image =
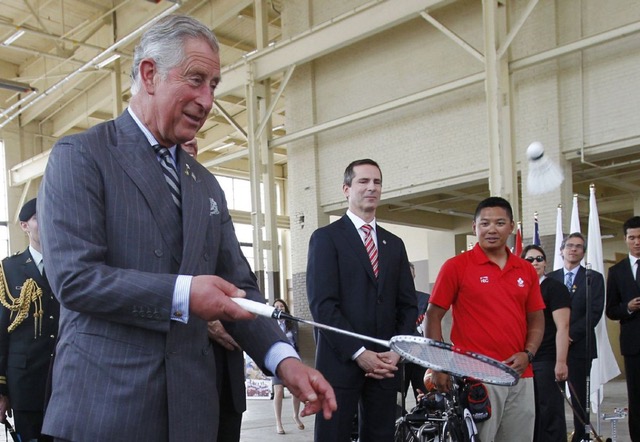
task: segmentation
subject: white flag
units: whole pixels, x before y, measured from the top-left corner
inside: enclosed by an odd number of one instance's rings
[[[573,199],[573,203],[571,216],[570,223],[570,229],[569,234],[579,232],[577,233],[581,233],[580,221],[579,217],[578,204],[578,194],[574,194]]]
[[[597,394],[600,390],[600,402],[604,395],[604,384],[617,376],[621,373],[618,366],[609,341],[606,324],[606,317],[604,311],[595,329],[596,336],[598,357],[593,362],[590,375],[590,390],[592,409],[599,410],[598,396]],[[591,184],[590,189],[590,195],[588,235],[587,261],[591,266],[592,270],[599,271],[604,277],[604,264],[601,234],[598,211],[596,203],[595,186]]]
[[[559,269],[563,267],[563,261],[562,256],[560,250],[562,243],[563,239],[562,220],[562,206],[558,205],[557,211],[556,232],[553,267],[554,271]]]
[[[581,229],[579,216],[578,203],[578,194],[574,194],[573,199],[573,204],[570,223],[570,230],[569,234],[576,233],[576,232],[581,233]],[[581,261],[581,265],[585,267],[586,261],[586,256]]]

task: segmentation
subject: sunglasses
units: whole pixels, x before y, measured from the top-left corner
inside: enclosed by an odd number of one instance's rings
[[[525,258],[528,262],[532,263],[535,261],[539,263],[541,263],[545,261],[545,259],[542,255],[534,257],[530,256]]]

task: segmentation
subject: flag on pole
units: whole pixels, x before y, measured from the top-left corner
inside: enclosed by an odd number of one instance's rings
[[[563,240],[562,217],[562,206],[560,203],[557,208],[556,234],[555,243],[553,269],[554,271],[559,269],[563,267],[563,261],[562,256],[560,252],[561,245]]]
[[[578,203],[578,194],[574,194],[573,199],[573,204],[570,225],[570,230],[569,234],[576,233],[576,232],[581,233],[581,229],[579,216]],[[585,267],[586,261],[586,256],[581,261],[581,265]]]
[[[520,221],[518,221],[517,224],[517,229],[515,242],[514,249],[514,254],[518,256],[520,256],[522,252],[523,248],[522,239],[522,225]]]
[[[570,229],[569,234],[579,232],[577,233],[581,233],[581,229],[579,216],[578,203],[578,194],[573,194],[573,203],[571,216],[570,223]]]
[[[618,366],[609,341],[606,324],[606,317],[604,311],[595,329],[598,357],[593,360],[590,376],[590,397],[593,410],[599,410],[599,404],[604,394],[604,384],[617,376],[621,373]],[[587,252],[587,261],[591,266],[592,270],[597,271],[604,276],[604,263],[602,247],[602,242],[598,211],[596,203],[595,186],[591,183],[590,188],[589,217],[588,230],[589,238]]]
[[[534,229],[533,233],[532,242],[535,245],[540,246],[541,244],[539,233],[538,217],[538,213],[534,211]]]

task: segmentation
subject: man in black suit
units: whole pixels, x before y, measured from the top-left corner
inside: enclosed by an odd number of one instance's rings
[[[620,320],[620,348],[624,359],[629,405],[629,430],[632,442],[640,442],[640,338],[640,312],[640,251],[640,216],[634,216],[625,222],[623,226],[624,238],[629,251],[629,256],[611,267],[608,274],[607,287],[607,299],[606,314],[611,320]]]
[[[44,266],[40,243],[36,210],[36,198],[24,204],[19,214],[20,226],[29,238],[29,247],[21,253],[14,255],[3,260],[0,287],[0,298],[2,305],[0,309],[0,421],[4,422],[13,409],[15,427],[23,442],[51,440],[46,436],[41,435],[47,375],[55,344],[58,327],[59,305],[43,272]]]
[[[405,247],[401,239],[376,224],[375,215],[381,194],[382,176],[378,164],[369,158],[352,162],[345,170],[343,192],[348,202],[348,211],[341,219],[314,232],[310,241],[307,272],[307,291],[311,313],[316,321],[346,330],[386,340],[397,334],[413,334],[417,313],[415,290]],[[359,442],[391,441],[394,433],[396,394],[399,388],[399,377],[395,375],[399,356],[386,348],[359,339],[324,331],[317,332],[316,366],[332,385],[336,394],[338,410],[328,422],[317,416],[315,424],[315,440],[319,442],[344,442],[349,440],[354,414],[359,413]]]
[[[220,416],[216,442],[240,442],[242,415],[246,408],[246,397],[244,367],[244,356],[243,351],[232,336],[228,333],[220,320],[208,322],[208,336],[212,343],[216,361],[216,383],[220,404]],[[197,160],[198,150],[197,137],[181,145],[181,148],[195,160]]]
[[[415,398],[417,401],[418,394],[418,390],[423,391],[425,390],[424,383],[424,376],[426,368],[414,363],[406,361],[402,365],[404,368],[404,385],[401,386],[401,391],[405,398],[406,397],[410,384]],[[416,290],[416,296],[418,311],[418,316],[413,334],[417,336],[423,336],[423,323],[430,296],[430,294]],[[415,282],[415,265],[410,263],[411,274]]]
[[[584,237],[581,233],[575,232],[564,238],[560,249],[564,264],[563,268],[552,272],[548,276],[561,282],[569,289],[571,300],[570,331],[569,329],[570,344],[567,361],[568,367],[568,381],[572,387],[571,399],[574,410],[574,434],[571,442],[576,442],[586,439],[585,427],[584,423],[586,420],[584,411],[588,397],[586,391],[586,378],[591,369],[592,360],[597,357],[597,346],[595,328],[601,317],[604,309],[604,280],[603,275],[591,269],[588,276],[585,267],[580,264],[586,254],[586,242]],[[590,301],[589,309],[589,325],[586,319],[587,307],[586,303],[587,289],[588,284]],[[586,345],[587,331],[590,339],[588,352]]]

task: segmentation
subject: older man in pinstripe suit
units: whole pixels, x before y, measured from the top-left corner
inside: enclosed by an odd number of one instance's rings
[[[157,22],[145,33],[134,54],[131,108],[115,120],[58,141],[51,154],[38,199],[43,247],[48,260],[47,274],[61,304],[60,335],[54,367],[52,395],[45,416],[44,431],[59,440],[80,441],[212,441],[216,436],[219,409],[216,386],[215,359],[207,334],[207,321],[221,319],[232,336],[267,372],[275,372],[306,405],[304,415],[322,412],[328,418],[336,407],[332,389],[320,373],[302,364],[273,320],[255,319],[228,298],[239,295],[264,301],[236,238],[223,193],[214,176],[176,146],[193,138],[208,116],[220,74],[218,46],[212,32],[195,20],[182,16],[171,16]],[[167,177],[174,171],[170,193]]]

